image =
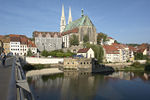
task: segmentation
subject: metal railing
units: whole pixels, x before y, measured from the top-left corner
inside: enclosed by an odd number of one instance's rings
[[[19,57],[14,57],[12,67],[11,80],[10,84],[10,88],[8,96],[8,100],[34,100],[34,98],[30,90],[29,86],[27,82],[26,77],[22,68],[22,66],[21,66]]]

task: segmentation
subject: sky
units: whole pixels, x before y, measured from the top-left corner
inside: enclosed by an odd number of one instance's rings
[[[82,7],[84,10],[84,14],[88,16],[90,18],[97,30],[97,33],[102,32],[122,43],[150,43],[150,0],[0,0],[0,35],[9,34],[21,34],[29,36],[27,37],[32,37],[33,30],[34,31],[60,32],[60,21],[62,8],[62,4],[64,4],[66,21],[67,24],[68,19],[69,5],[71,8],[73,21],[81,17],[81,11]]]

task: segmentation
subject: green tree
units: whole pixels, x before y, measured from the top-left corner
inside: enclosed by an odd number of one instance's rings
[[[75,35],[72,35],[70,38],[70,45],[79,45],[79,37]]]
[[[103,38],[103,42],[109,41],[108,40],[108,36],[105,34],[101,32],[99,34],[98,32],[97,39],[97,44],[101,44],[100,43],[102,40]]]
[[[27,52],[27,56],[33,56],[33,54],[30,48]]]
[[[135,60],[147,60],[148,58],[148,56],[147,55],[143,55],[143,53],[140,53],[138,52],[134,54],[135,58]]]
[[[89,35],[87,34],[85,35],[84,35],[83,39],[84,43],[87,43],[89,40]]]
[[[45,50],[43,50],[41,54],[41,55],[46,57],[49,56],[49,52]]]

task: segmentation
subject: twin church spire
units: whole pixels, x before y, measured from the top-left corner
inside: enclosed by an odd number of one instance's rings
[[[66,24],[65,16],[64,9],[64,5],[62,5],[62,13],[60,25],[60,32],[63,32],[65,28]],[[69,7],[69,11],[68,24],[72,22],[71,7]]]

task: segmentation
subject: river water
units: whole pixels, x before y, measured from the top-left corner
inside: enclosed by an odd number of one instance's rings
[[[35,100],[150,100],[150,78],[146,73],[142,72],[115,72],[111,74],[103,75],[105,74],[82,74],[75,72],[66,72],[63,74],[45,75],[41,76],[37,76],[29,77],[28,80],[29,85],[34,96]]]

